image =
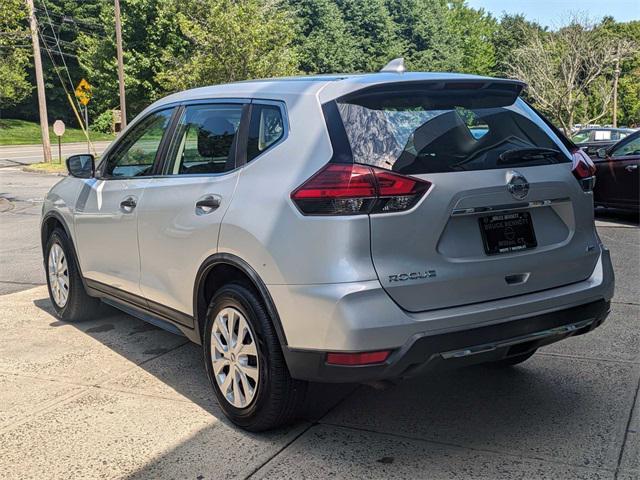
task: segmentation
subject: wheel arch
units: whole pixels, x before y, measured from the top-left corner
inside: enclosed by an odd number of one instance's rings
[[[75,253],[75,247],[71,233],[62,215],[54,210],[45,214],[41,222],[40,230],[41,238],[41,245],[43,253],[49,237],[56,227],[62,227],[66,234],[74,249],[74,255]]]
[[[280,344],[283,349],[287,346],[287,342],[280,318],[272,298],[265,284],[257,273],[248,263],[238,256],[227,253],[216,253],[207,258],[200,267],[195,280],[193,298],[193,313],[195,325],[199,333],[199,337],[202,342],[204,326],[204,319],[209,302],[212,297],[219,288],[233,281],[245,282],[257,292],[263,301],[268,312],[273,322]]]

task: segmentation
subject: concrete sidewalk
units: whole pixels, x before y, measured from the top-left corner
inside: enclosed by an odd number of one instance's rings
[[[101,318],[75,325],[60,322],[52,314],[45,286],[0,297],[0,325],[4,334],[0,347],[0,478],[142,478],[423,478],[438,479],[495,478],[595,478],[629,480],[640,477],[640,416],[636,399],[640,374],[640,326],[637,283],[621,290],[610,319],[597,332],[550,346],[522,366],[504,370],[476,367],[409,381],[384,391],[348,386],[314,387],[306,420],[284,430],[259,435],[242,432],[227,422],[216,404],[203,371],[200,348],[141,321],[107,308]],[[637,277],[637,266],[631,265],[622,278]],[[622,238],[613,233],[612,244]]]

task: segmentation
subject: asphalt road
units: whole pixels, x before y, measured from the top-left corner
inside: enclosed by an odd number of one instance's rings
[[[314,386],[305,418],[290,428],[259,435],[244,433],[227,422],[217,406],[202,367],[201,349],[178,337],[108,308],[92,321],[71,325],[54,318],[45,287],[32,285],[43,281],[37,231],[40,195],[58,178],[0,168],[0,208],[0,281],[3,289],[20,292],[0,296],[0,446],[0,478],[199,478],[297,478],[562,479],[605,479],[630,480],[640,478],[640,406],[637,399],[640,382],[640,230],[632,218],[606,214],[597,221],[601,238],[611,249],[617,280],[611,315],[603,326],[592,333],[547,346],[521,366],[503,370],[475,367],[414,379],[382,391],[363,386]]]
[[[42,145],[38,144],[36,145],[26,145],[0,146],[0,166],[22,165],[43,162],[43,154]],[[62,160],[66,159],[69,155],[88,153],[88,148],[86,142],[80,143],[69,143],[61,145]],[[98,156],[102,153],[111,142],[107,141],[101,141],[97,142],[92,142]],[[52,140],[52,154],[54,162],[58,160],[58,148],[54,138]]]

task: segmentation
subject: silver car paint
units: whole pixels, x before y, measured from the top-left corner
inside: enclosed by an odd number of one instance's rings
[[[120,202],[132,196],[140,206],[142,202],[145,188],[151,180],[147,178],[129,179],[96,180],[86,182],[75,203],[74,219],[75,223],[75,240],[80,264],[85,277],[129,292],[140,296],[141,292],[139,283],[140,261],[138,247],[138,207],[128,211],[120,207]]]
[[[401,309],[383,289],[371,259],[368,217],[303,217],[293,205],[288,194],[324,165],[331,157],[331,146],[321,114],[321,103],[369,85],[394,81],[480,77],[443,74],[374,74],[334,79],[301,81],[276,80],[240,83],[197,89],[172,95],[150,106],[130,126],[154,109],[182,102],[221,98],[278,100],[286,104],[290,125],[289,138],[236,172],[195,181],[182,178],[124,180],[123,190],[137,191],[140,200],[138,210],[142,276],[137,279],[131,265],[136,266],[137,241],[131,236],[132,217],[117,214],[113,207],[120,197],[113,179],[99,182],[112,184],[107,190],[114,197],[98,205],[98,181],[67,177],[50,191],[45,202],[43,214],[53,209],[60,211],[69,225],[84,274],[116,286],[125,284],[165,305],[191,315],[196,265],[213,252],[227,252],[241,257],[257,271],[273,297],[290,347],[329,350],[366,350],[400,346],[414,335],[466,328],[549,311],[612,296],[613,276],[608,252],[597,249],[580,268],[592,270],[587,279],[556,288],[468,305],[411,314]],[[212,186],[223,187],[223,200],[228,199],[216,215],[223,218],[197,219],[192,203],[200,194],[213,193]],[[461,192],[443,208],[441,215],[448,216],[452,208],[466,203],[463,185],[456,186]],[[585,242],[595,237],[593,221],[575,222]],[[554,211],[573,236],[576,230],[570,213],[559,207]],[[108,229],[95,224],[102,218],[112,226]],[[592,215],[581,203],[578,215]],[[111,257],[122,253],[126,249],[123,257],[110,264]],[[75,233],[79,223],[82,235]],[[410,272],[422,265],[411,265]]]

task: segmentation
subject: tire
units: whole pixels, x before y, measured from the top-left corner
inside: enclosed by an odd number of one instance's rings
[[[219,290],[211,300],[207,311],[203,342],[204,361],[206,370],[221,409],[234,424],[248,431],[258,432],[286,425],[295,419],[306,392],[307,383],[291,378],[272,322],[259,295],[251,288],[241,283],[230,283]],[[231,333],[225,328],[229,325],[233,325]],[[241,335],[242,320],[246,326]],[[232,340],[226,340],[225,331]],[[237,338],[233,341],[234,333]]]
[[[68,322],[76,322],[92,318],[97,314],[101,303],[99,299],[89,296],[86,292],[80,275],[72,245],[64,230],[57,228],[52,232],[47,241],[44,252],[45,258],[45,270],[50,300],[58,317],[62,320]],[[58,265],[57,261],[52,260],[53,256],[60,260],[60,271],[55,272],[52,263]],[[52,257],[52,249],[55,252]],[[60,291],[64,292],[61,297]]]
[[[517,365],[524,362],[530,358],[536,353],[537,349],[523,354],[517,355],[493,362],[489,363],[493,367],[500,368],[504,368]]]

